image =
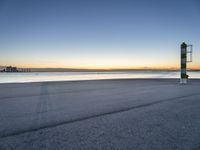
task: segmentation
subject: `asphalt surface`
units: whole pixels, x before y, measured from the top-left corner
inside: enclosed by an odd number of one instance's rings
[[[186,85],[180,85],[178,79],[121,79],[119,80],[105,80],[83,81],[52,82],[30,83],[0,84],[0,150],[89,150],[157,150],[200,150],[200,80],[192,80]]]

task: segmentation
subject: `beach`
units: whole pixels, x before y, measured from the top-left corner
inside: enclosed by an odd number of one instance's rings
[[[146,149],[151,150],[187,150],[191,149],[196,150],[200,149],[200,91],[200,79],[190,79],[187,85],[179,85],[179,79],[107,79],[105,80],[65,81],[24,83],[14,83],[0,84],[0,149],[5,150],[41,150],[45,149],[52,150],[60,150],[64,149],[71,150],[92,150],[96,149],[111,150],[142,150]]]

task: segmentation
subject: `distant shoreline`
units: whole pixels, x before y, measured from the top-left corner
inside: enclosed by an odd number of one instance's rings
[[[159,72],[172,72],[181,71],[179,70],[170,70],[154,69],[144,70],[140,69],[130,70],[126,69],[110,70],[100,70],[84,69],[73,69],[67,70],[69,69],[64,70],[54,69],[29,69],[32,71],[26,72],[19,71],[17,72],[2,72],[4,71],[0,72],[1,73],[28,73],[33,72],[31,73],[38,72],[125,72],[138,71],[138,72],[142,71],[146,72],[150,71]],[[191,71],[196,72],[200,71],[200,69],[188,69],[188,71]]]
[[[121,72],[125,71],[123,72],[128,71],[179,71],[179,69],[73,69],[57,68],[30,68],[31,72]],[[200,71],[200,69],[188,69],[188,71]]]
[[[133,69],[115,68],[117,69],[89,69],[85,68],[87,69],[75,68],[24,68],[16,67],[16,66],[12,68],[17,68],[15,69],[19,71],[13,71],[16,72],[119,72],[136,71],[166,71],[171,72],[176,71],[180,71],[179,69],[175,68],[162,69],[162,68],[155,69],[149,68]],[[196,68],[194,69],[188,68],[188,71],[200,71],[200,68]],[[7,66],[0,66],[0,71],[1,71],[5,70]],[[8,71],[3,71],[6,72]],[[27,70],[29,71],[26,71]]]

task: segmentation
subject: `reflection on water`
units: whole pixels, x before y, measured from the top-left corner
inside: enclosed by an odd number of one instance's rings
[[[30,82],[49,81],[61,81],[80,80],[84,80],[103,79],[113,79],[132,78],[179,78],[179,74],[180,75],[178,71],[132,71],[129,71],[125,72],[38,72],[18,73],[0,73],[0,83],[4,83],[21,82]],[[190,78],[199,78],[200,80],[200,71],[196,72],[190,71],[192,72],[188,72]]]

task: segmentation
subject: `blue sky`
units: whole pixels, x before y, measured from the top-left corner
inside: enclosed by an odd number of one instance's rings
[[[53,67],[88,68],[175,68],[179,67],[179,49],[180,43],[184,41],[189,44],[193,44],[194,48],[194,62],[188,66],[192,68],[200,68],[200,2],[197,0],[113,0],[21,0],[0,0],[0,65],[15,65],[21,67]]]

